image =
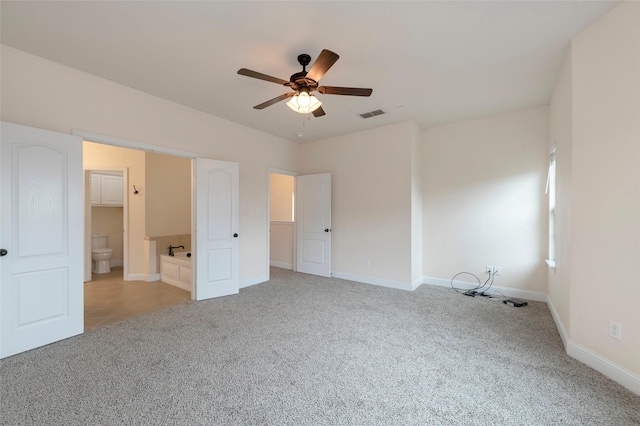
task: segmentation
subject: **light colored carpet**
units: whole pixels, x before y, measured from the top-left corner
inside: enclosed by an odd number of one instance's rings
[[[242,290],[239,295],[182,305],[94,329],[78,336],[1,361],[1,424],[22,425],[194,425],[198,424],[343,425],[403,424],[430,425],[640,425],[640,398],[565,354],[546,304],[532,302],[526,308],[514,308],[482,298],[470,298],[444,288],[423,285],[413,293],[340,280],[304,275],[273,268],[271,281]]]

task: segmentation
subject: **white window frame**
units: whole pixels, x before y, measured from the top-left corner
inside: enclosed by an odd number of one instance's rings
[[[549,214],[548,219],[548,258],[546,262],[550,268],[555,269],[556,265],[556,214],[555,210],[556,206],[556,150],[555,145],[550,154],[549,168],[545,193],[548,195]]]

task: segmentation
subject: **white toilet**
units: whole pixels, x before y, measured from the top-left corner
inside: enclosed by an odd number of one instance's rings
[[[109,260],[112,255],[112,249],[107,247],[107,235],[91,235],[92,243],[91,248],[92,258],[95,262],[95,264],[92,272],[99,274],[106,273],[110,272],[110,264]]]

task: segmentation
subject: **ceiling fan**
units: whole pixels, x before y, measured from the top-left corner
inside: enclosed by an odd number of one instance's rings
[[[362,96],[368,97],[373,93],[371,88],[359,88],[328,86],[319,86],[318,82],[330,68],[339,58],[337,54],[331,51],[324,49],[307,72],[305,67],[311,62],[311,57],[307,54],[298,55],[298,61],[303,68],[301,72],[293,74],[288,81],[244,68],[238,70],[238,74],[279,84],[291,88],[294,92],[289,92],[255,106],[254,109],[263,109],[285,99],[291,98],[286,104],[294,111],[305,114],[312,113],[316,118],[325,115],[322,104],[311,92],[317,91],[322,94],[333,95]]]

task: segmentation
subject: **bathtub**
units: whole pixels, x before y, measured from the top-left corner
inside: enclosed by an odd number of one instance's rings
[[[187,257],[187,252],[177,252],[174,256],[164,255],[160,255],[160,269],[161,281],[178,287],[188,291],[192,291],[192,266],[191,257]]]

